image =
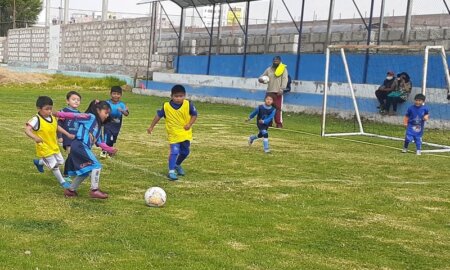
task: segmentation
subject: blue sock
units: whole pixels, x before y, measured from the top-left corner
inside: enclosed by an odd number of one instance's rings
[[[263,141],[263,146],[265,151],[269,150],[269,142],[268,138],[264,138]]]
[[[178,155],[174,154],[170,154],[169,157],[169,170],[174,170],[176,166],[176,162]]]
[[[250,138],[251,140],[255,140],[259,138],[258,137],[257,135],[251,135]]]
[[[177,160],[176,159],[176,163],[177,167],[179,165],[181,165],[181,164],[187,157],[187,155],[183,154],[179,154]]]

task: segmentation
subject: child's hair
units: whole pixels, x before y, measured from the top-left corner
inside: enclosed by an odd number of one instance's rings
[[[267,93],[264,99],[264,101],[267,97],[271,97],[273,101],[275,101],[276,95],[277,94],[271,93]],[[273,103],[272,102],[272,106],[276,109],[278,110],[278,107]]]
[[[182,93],[182,94],[186,94],[186,90],[185,90],[184,86],[180,85],[176,85],[172,87],[171,91],[171,95]]]
[[[122,94],[122,88],[119,86],[114,86],[112,87],[111,88],[111,89],[110,93],[117,93]]]
[[[110,117],[109,117],[104,121],[102,122],[98,114],[98,110],[108,109],[111,110],[111,108],[108,102],[104,101],[92,100],[94,101],[91,101],[85,113],[87,113],[94,114],[99,124],[103,124],[108,122],[110,121]]]
[[[53,101],[50,97],[46,96],[39,96],[36,102],[36,107],[39,108],[43,108],[43,107],[48,105],[53,106]]]
[[[77,96],[81,99],[81,95],[77,92],[75,91],[71,91],[67,93],[66,97],[67,101],[72,95],[76,95]]]
[[[416,96],[415,94],[414,100],[420,100],[425,101],[426,98],[425,95],[421,94],[417,94]]]

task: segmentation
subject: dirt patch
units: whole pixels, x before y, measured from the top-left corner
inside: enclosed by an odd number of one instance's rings
[[[53,78],[49,75],[45,74],[29,73],[24,73],[16,72],[9,70],[5,68],[0,68],[0,85],[11,84],[27,84],[34,83],[36,84],[45,83],[52,79]]]

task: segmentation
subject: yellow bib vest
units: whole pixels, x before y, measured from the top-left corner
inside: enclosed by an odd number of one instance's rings
[[[192,141],[192,128],[188,130],[185,130],[184,127],[186,125],[190,122],[191,118],[190,111],[190,104],[188,100],[184,100],[184,101],[180,108],[177,110],[172,107],[169,102],[164,103],[165,120],[165,124],[168,136],[168,139],[170,144],[183,142],[187,140]]]
[[[36,144],[36,153],[37,157],[46,157],[50,156],[54,154],[61,153],[57,141],[57,125],[58,127],[57,121],[55,117],[51,116],[51,122],[49,122],[38,114],[37,116],[39,121],[38,130],[33,130],[33,133],[37,136],[44,142]]]

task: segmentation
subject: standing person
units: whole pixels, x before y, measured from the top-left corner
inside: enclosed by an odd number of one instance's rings
[[[186,99],[186,89],[181,85],[175,85],[171,90],[171,99],[169,102],[165,102],[161,110],[158,110],[156,115],[147,131],[150,135],[156,125],[164,116],[166,129],[170,146],[170,151],[168,163],[169,170],[168,175],[169,180],[173,181],[178,180],[177,175],[184,176],[185,172],[181,165],[183,161],[187,158],[190,153],[190,143],[192,140],[192,126],[196,121],[198,113],[193,103]]]
[[[68,155],[70,151],[71,144],[77,132],[78,128],[78,122],[70,119],[58,118],[58,125],[69,133],[74,136],[70,138],[61,133],[58,133],[60,143],[62,143],[63,149],[65,149]],[[62,112],[81,113],[78,109],[81,101],[81,96],[78,92],[74,91],[67,92],[66,98],[67,106],[60,111]],[[65,165],[63,175],[66,180],[70,180],[67,173],[67,164]]]
[[[257,107],[255,109],[250,115],[246,121],[248,122],[256,116],[257,116],[257,125],[259,132],[257,135],[251,135],[248,140],[250,146],[255,140],[259,138],[263,138],[263,148],[265,153],[270,153],[269,144],[269,140],[268,129],[271,124],[274,117],[276,113],[276,109],[273,105],[274,98],[272,94],[268,94],[265,98],[264,104]]]
[[[57,133],[59,132],[70,138],[74,139],[74,136],[66,131],[58,125],[56,118],[52,116],[53,102],[51,98],[47,96],[39,96],[36,102],[36,106],[38,111],[36,115],[29,120],[26,125],[25,132],[26,135],[35,141],[36,145],[36,156],[39,158],[32,161],[40,173],[44,172],[44,165],[48,167],[52,172],[61,186],[66,189],[70,187],[70,182],[64,179],[59,168],[60,165],[64,164],[64,159],[61,154],[57,140]]]
[[[390,92],[394,91],[397,87],[397,81],[394,76],[395,76],[394,72],[392,71],[388,71],[385,80],[384,80],[382,85],[375,91],[375,94],[378,100],[379,104],[380,105],[376,108],[379,108],[379,112],[383,114],[385,113],[386,103],[387,98]]]
[[[406,101],[412,89],[412,84],[409,76],[406,72],[402,72],[397,75],[397,86],[396,90],[391,92],[387,95],[385,112],[389,114],[390,115],[396,115],[397,111],[398,104],[400,104]],[[390,111],[390,106],[392,103],[392,111]]]
[[[125,103],[121,101],[122,93],[123,92],[121,86],[113,86],[110,93],[111,99],[107,101],[111,108],[110,121],[105,124],[104,127],[105,141],[108,146],[113,147],[117,140],[122,124],[122,116],[128,116],[129,112],[128,108]],[[101,154],[101,157],[106,158],[107,154],[104,150]]]
[[[414,141],[416,145],[416,154],[421,156],[422,137],[423,137],[425,121],[429,121],[429,111],[428,107],[424,105],[425,100],[425,96],[422,94],[417,94],[414,99],[415,99],[415,104],[409,107],[403,121],[406,128],[406,131],[404,143],[403,153],[407,153],[408,146],[410,142]]]
[[[86,113],[80,113],[58,112],[57,116],[62,118],[76,120],[79,124],[79,128],[76,135],[76,139],[71,143],[71,151],[68,157],[67,168],[68,174],[75,177],[70,187],[64,191],[65,197],[73,197],[78,196],[76,191],[83,181],[90,175],[91,179],[90,198],[107,199],[109,195],[99,189],[100,174],[102,166],[93,153],[92,148],[94,144],[99,146],[102,150],[114,155],[118,149],[109,146],[102,140],[101,131],[102,127],[108,120],[111,108],[106,101],[92,101],[87,109]]]
[[[282,63],[280,56],[274,56],[272,66],[268,67],[261,76],[268,76],[269,80],[267,88],[267,93],[276,94],[273,96],[274,100],[273,104],[277,109],[275,116],[275,122],[277,128],[282,128],[283,126],[282,110],[283,104],[283,91],[287,88],[289,75],[288,74],[287,66]],[[263,84],[263,81],[260,77],[259,82]]]

